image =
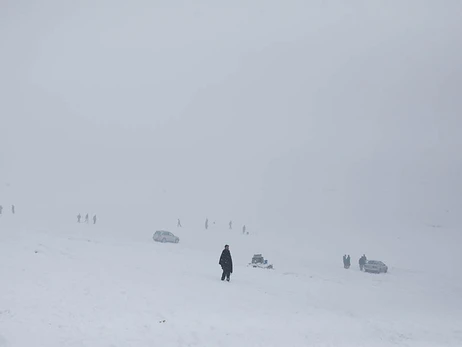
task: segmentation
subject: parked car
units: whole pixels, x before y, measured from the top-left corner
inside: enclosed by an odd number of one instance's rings
[[[256,268],[273,269],[273,265],[272,264],[268,264],[268,260],[264,259],[265,258],[261,255],[263,254],[254,254],[254,255],[250,264],[249,262],[249,266]]]
[[[179,241],[179,237],[176,236],[172,233],[168,231],[163,230],[159,230],[154,233],[153,238],[154,241],[165,243],[166,242],[178,243]]]
[[[364,266],[364,270],[365,272],[380,273],[387,273],[388,269],[387,265],[382,262],[383,261],[370,260],[366,262],[366,263]]]

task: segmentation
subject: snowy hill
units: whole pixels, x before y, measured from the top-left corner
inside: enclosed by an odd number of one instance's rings
[[[242,235],[238,230],[214,229],[203,231],[183,228],[173,231],[182,238],[179,244],[154,243],[151,231],[134,230],[124,235],[103,227],[84,224],[53,229],[23,229],[16,217],[0,219],[2,252],[5,266],[0,269],[5,283],[2,287],[1,330],[1,346],[154,346],[283,346],[459,346],[462,342],[462,301],[460,295],[462,282],[455,282],[453,277],[427,269],[422,259],[407,259],[396,249],[388,254],[379,254],[387,260],[390,270],[385,276],[359,272],[354,255],[352,269],[346,270],[341,267],[341,249],[329,250],[314,234],[311,242],[302,243],[286,234],[278,238],[259,235]],[[235,266],[231,282],[221,282],[218,260],[224,242],[230,244]],[[275,270],[254,269],[246,266],[254,253],[262,253],[274,263]],[[407,250],[416,245],[411,239],[402,238],[401,247]],[[442,254],[432,253],[437,259]]]
[[[370,346],[462,346],[462,334],[461,217],[462,135],[461,63],[462,3],[457,0],[362,1],[320,0],[77,1],[47,0],[0,2],[0,204],[3,208],[0,223],[0,347],[252,346]],[[359,272],[357,260],[361,254],[386,262],[391,269],[387,275],[371,275]],[[218,259],[224,244],[230,245],[235,265],[231,283],[221,283]],[[153,243],[152,234],[159,229],[168,229],[182,237],[179,245]],[[273,272],[246,267],[254,253],[261,253],[275,265]],[[77,225],[76,215],[98,215],[97,225]],[[340,259],[345,253],[352,256],[352,269],[344,270]],[[185,228],[174,228],[178,217]],[[203,230],[206,217],[211,229]],[[245,224],[250,235],[240,233]],[[226,228],[232,219],[235,230]]]

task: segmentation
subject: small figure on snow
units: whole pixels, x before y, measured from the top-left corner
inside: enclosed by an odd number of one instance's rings
[[[346,253],[343,257],[343,263],[345,270],[347,267],[347,259],[346,261],[347,258]]]
[[[207,231],[208,227],[208,218],[206,218],[205,224],[205,228]]]
[[[243,234],[247,233],[246,232],[246,226],[244,225],[242,229],[243,230]]]
[[[230,221],[229,224],[229,230],[232,230],[232,221]]]
[[[229,245],[225,245],[225,249],[223,250],[221,255],[220,257],[219,264],[222,268],[223,271],[221,279],[223,282],[226,279],[229,283],[230,279],[230,275],[233,271],[233,267],[231,255],[229,249]]]
[[[0,205],[0,216],[2,214],[3,206]]]
[[[80,212],[77,216],[77,222],[80,223],[81,223],[81,217]]]
[[[12,214],[15,214],[15,205],[12,205]]]
[[[87,223],[88,225],[89,221],[89,217],[88,212],[85,217],[85,223]]]
[[[95,214],[93,217],[93,224],[96,224],[97,218]]]
[[[178,217],[177,223],[177,227],[181,227],[180,228],[182,227],[180,219]]]
[[[363,256],[360,257],[359,262],[360,271],[363,271],[364,267],[367,262],[367,258],[364,253]]]
[[[349,254],[346,259],[346,265],[347,267],[345,268],[349,269],[351,265],[351,258]]]

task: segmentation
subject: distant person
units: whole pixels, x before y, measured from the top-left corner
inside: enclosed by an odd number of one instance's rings
[[[349,254],[346,259],[346,265],[347,267],[345,268],[349,269],[351,265],[351,258]]]
[[[3,206],[0,205],[0,216],[2,214]]]
[[[77,216],[77,222],[80,223],[81,223],[81,217],[80,212]]]
[[[97,218],[95,214],[93,217],[93,224],[96,224]]]
[[[16,206],[12,205],[12,213],[15,214],[15,207]]]
[[[365,255],[364,255],[360,257],[359,262],[360,271],[363,271],[364,269],[364,267],[367,261],[367,259]]]
[[[89,221],[89,217],[88,212],[85,217],[85,223],[87,223],[88,225]]]
[[[246,232],[246,226],[244,225],[242,229],[243,230],[243,234],[247,233]]]
[[[232,230],[232,221],[230,221],[229,224],[229,229]]]
[[[223,250],[221,255],[220,257],[219,264],[222,268],[223,271],[221,279],[223,282],[226,279],[229,283],[230,279],[230,275],[233,271],[233,267],[231,255],[229,249],[229,245],[225,245],[225,249]]]
[[[208,218],[206,218],[205,224],[205,228],[207,231],[208,227]]]
[[[346,253],[343,257],[343,263],[345,270],[347,267],[347,258]]]
[[[177,223],[177,227],[182,227],[180,219],[178,217]]]

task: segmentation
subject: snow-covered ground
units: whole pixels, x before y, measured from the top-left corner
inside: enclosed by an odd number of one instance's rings
[[[389,232],[387,245],[395,245],[394,249],[380,253],[381,259],[389,263],[389,274],[376,275],[361,273],[355,264],[362,250],[350,248],[348,232],[335,231],[336,241],[330,240],[329,232],[317,233],[308,229],[302,242],[289,231],[265,234],[263,230],[247,236],[242,235],[239,230],[212,228],[207,231],[185,228],[172,230],[182,238],[179,244],[156,244],[151,238],[154,230],[116,230],[105,228],[103,222],[96,225],[69,225],[65,227],[27,227],[19,213],[14,216],[6,214],[0,220],[0,277],[3,283],[0,289],[0,346],[165,346],[460,346],[462,342],[462,283],[457,264],[445,262],[445,254],[457,252],[462,238],[449,230],[421,230],[421,244],[431,244],[432,233],[445,233],[444,247],[434,247],[431,255],[424,248],[418,260],[406,256],[406,252],[420,243],[412,237],[406,238],[402,229],[398,240]],[[230,283],[220,281],[219,255],[225,243],[229,243],[235,265]],[[276,266],[274,271],[246,267],[253,253],[262,253]],[[348,271],[342,268],[341,256],[350,249],[354,264]],[[361,244],[365,248],[374,248],[367,240]]]
[[[462,155],[461,1],[278,0],[186,1],[176,0],[4,1],[0,1],[0,204],[4,207],[0,222],[0,347],[185,347],[394,346],[425,347],[462,346],[462,228]],[[357,267],[358,257],[363,254],[387,263],[391,271],[383,275],[364,274]],[[225,243],[230,245],[235,270],[230,283],[220,281],[218,259]],[[179,244],[158,244],[151,239],[156,229],[169,229],[182,237]],[[246,267],[254,253],[262,253],[276,268],[272,271]],[[98,215],[97,225],[77,225],[76,214]],[[352,256],[352,269],[343,270],[342,255]],[[204,230],[205,217],[210,219],[210,230]],[[175,228],[178,217],[185,228]],[[243,224],[251,235],[241,235]],[[236,229],[227,230],[230,218]]]

